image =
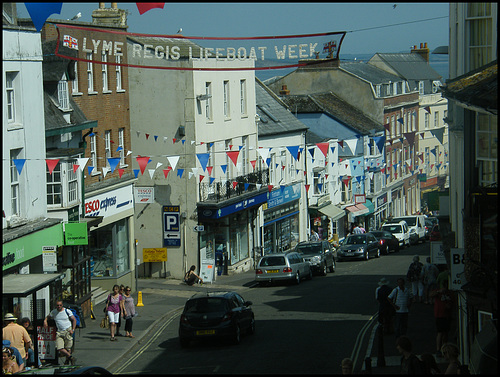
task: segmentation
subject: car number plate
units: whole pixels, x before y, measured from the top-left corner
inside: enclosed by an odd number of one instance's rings
[[[267,273],[277,273],[280,271],[278,269],[275,269],[271,270],[267,270]]]
[[[197,332],[196,330],[196,335],[213,335],[215,334],[215,330],[198,330]]]

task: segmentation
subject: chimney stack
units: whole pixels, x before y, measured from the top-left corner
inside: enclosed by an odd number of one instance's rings
[[[105,3],[99,2],[99,9],[94,10],[92,13],[92,23],[96,25],[111,26],[121,28],[127,28],[127,15],[126,11],[118,8],[117,3],[111,3],[111,8],[105,8]]]
[[[282,85],[282,88],[279,93],[281,95],[288,95],[290,94],[290,90],[287,89],[287,85]]]
[[[420,55],[428,64],[429,62],[429,57],[430,51],[427,45],[427,42],[423,43],[420,43],[420,47],[418,50],[416,45],[412,47],[411,53],[415,53]]]

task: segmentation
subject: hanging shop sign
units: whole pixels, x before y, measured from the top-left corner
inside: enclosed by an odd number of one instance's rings
[[[68,223],[64,225],[65,245],[71,246],[72,245],[88,245],[88,232],[86,223]]]
[[[138,203],[144,204],[149,203],[154,203],[154,187],[135,187],[134,191],[135,193],[135,202]]]

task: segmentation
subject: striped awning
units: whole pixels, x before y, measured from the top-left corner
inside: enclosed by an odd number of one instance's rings
[[[350,206],[346,208],[346,209],[352,213],[352,216],[359,216],[365,214],[369,212],[369,210],[365,205],[361,204],[357,204],[357,205]]]

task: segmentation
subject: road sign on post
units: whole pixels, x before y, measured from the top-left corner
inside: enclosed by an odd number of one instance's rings
[[[163,246],[180,246],[181,242],[180,221],[180,206],[163,206],[163,227],[164,239]]]

